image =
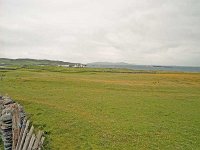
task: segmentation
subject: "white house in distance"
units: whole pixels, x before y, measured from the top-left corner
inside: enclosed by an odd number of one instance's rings
[[[78,68],[85,68],[87,66],[83,64],[76,64],[71,67]]]
[[[71,64],[61,65],[57,65],[60,66],[68,68],[70,67],[77,68],[85,68],[86,66],[86,65],[78,63],[76,64]]]
[[[71,66],[68,65],[57,65],[61,67],[66,67],[67,68]]]
[[[60,65],[67,68],[71,66],[68,65]]]

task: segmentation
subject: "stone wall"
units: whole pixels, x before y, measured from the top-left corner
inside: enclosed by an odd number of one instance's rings
[[[41,131],[38,132],[37,137],[34,133],[34,128],[32,125],[30,129],[30,122],[27,118],[22,106],[17,103],[10,98],[5,96],[0,96],[0,131],[2,140],[4,145],[4,149],[7,150],[34,150],[41,149],[44,141],[43,132]]]

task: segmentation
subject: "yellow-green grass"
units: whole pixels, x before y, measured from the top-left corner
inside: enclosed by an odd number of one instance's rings
[[[79,71],[75,71],[53,72],[45,70],[41,71],[34,69],[17,69],[0,72],[3,75],[0,81],[0,94],[7,94],[24,106],[25,110],[29,115],[35,126],[46,131],[48,144],[46,149],[58,150],[77,149],[103,149],[101,150],[110,149],[174,149],[200,149],[200,74],[194,73],[123,73],[123,71],[105,72],[100,69],[98,71],[90,69],[78,69]]]

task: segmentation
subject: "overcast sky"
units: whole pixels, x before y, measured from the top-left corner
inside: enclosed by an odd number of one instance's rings
[[[200,0],[0,0],[0,57],[50,59],[84,63],[100,61],[119,62],[125,62],[137,64],[172,65],[179,65],[200,66]]]

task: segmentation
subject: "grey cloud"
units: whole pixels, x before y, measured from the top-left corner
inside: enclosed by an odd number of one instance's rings
[[[200,0],[139,0],[83,0],[60,0],[56,1],[52,0],[20,0],[16,1],[10,0],[0,0],[0,57],[10,57],[14,58],[23,57],[53,59],[58,59],[66,61],[81,62],[85,63],[95,61],[125,61],[130,63],[143,64],[178,65],[200,65],[200,32],[199,28],[200,24]]]

